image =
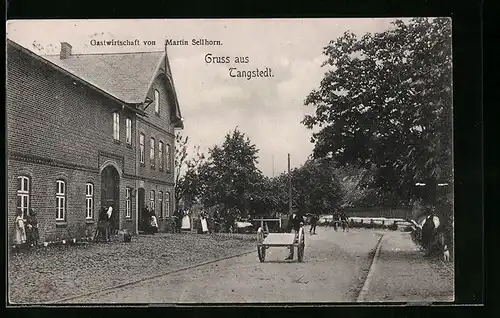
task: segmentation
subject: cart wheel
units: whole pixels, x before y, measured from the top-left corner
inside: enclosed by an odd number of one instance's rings
[[[257,232],[257,247],[258,257],[260,261],[260,262],[264,262],[265,258],[265,251],[266,249],[264,245],[262,245],[264,240],[264,233],[262,228],[260,226]]]
[[[303,261],[305,246],[305,236],[303,227],[301,227],[299,231],[298,248],[297,247],[298,257],[298,261],[301,262]]]

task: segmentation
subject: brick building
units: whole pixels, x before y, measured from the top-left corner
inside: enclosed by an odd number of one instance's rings
[[[175,130],[184,128],[166,52],[72,55],[70,44],[62,42],[60,55],[40,56],[7,39],[7,95],[8,208],[9,240],[13,235],[13,222],[16,211],[21,210],[26,215],[31,207],[37,212],[41,242],[93,236],[101,206],[114,206],[113,224],[121,229],[129,229],[136,233],[140,230],[142,209],[146,204],[154,209],[159,220],[160,231],[165,228],[166,219],[174,210],[174,152]]]

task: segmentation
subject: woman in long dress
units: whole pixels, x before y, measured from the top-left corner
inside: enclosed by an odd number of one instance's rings
[[[15,244],[18,245],[25,244],[26,242],[25,222],[22,211],[18,211],[16,215],[16,217],[14,221],[15,231],[15,238],[14,236]]]
[[[183,216],[181,228],[183,230],[190,230],[191,228],[190,219],[187,211],[184,212],[184,218]]]

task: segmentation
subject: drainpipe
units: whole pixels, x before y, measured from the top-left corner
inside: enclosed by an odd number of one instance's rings
[[[139,132],[138,134],[139,128],[139,122],[136,117],[135,134],[136,140],[134,149],[135,167],[135,187],[134,191],[135,199],[135,209],[136,213],[135,218],[135,234],[138,235],[139,212],[139,200],[138,195],[139,183],[138,172],[139,170],[140,154],[137,153],[137,149],[138,149],[137,145],[139,141]]]

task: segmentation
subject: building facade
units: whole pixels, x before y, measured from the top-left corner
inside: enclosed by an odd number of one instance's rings
[[[128,229],[136,233],[140,230],[142,209],[147,205],[153,208],[160,221],[160,230],[164,229],[167,218],[174,210],[174,174],[175,130],[184,128],[166,52],[73,55],[69,43],[61,43],[61,54],[53,56],[39,56],[14,42],[7,40],[7,79],[6,92],[7,126],[8,214],[9,238],[13,237],[13,221],[18,210],[26,217],[31,208],[37,212],[41,242],[94,236],[100,207],[113,207],[113,223],[116,228]]]

